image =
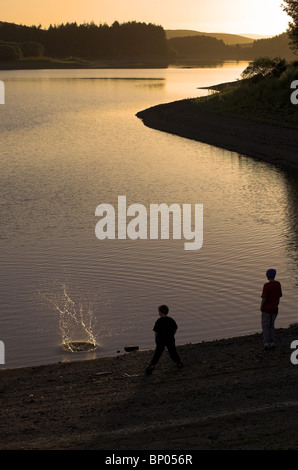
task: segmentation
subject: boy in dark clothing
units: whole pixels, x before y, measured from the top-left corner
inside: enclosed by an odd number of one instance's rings
[[[155,333],[156,348],[152,359],[149,365],[146,369],[146,374],[150,376],[153,371],[155,366],[158,362],[166,346],[168,350],[171,358],[179,367],[183,367],[181,361],[176,349],[175,342],[175,334],[178,328],[176,323],[174,319],[168,316],[169,308],[165,305],[161,305],[158,309],[160,318],[156,322],[153,329]]]
[[[267,278],[269,282],[265,283],[263,287],[262,296],[262,301],[260,309],[262,313],[262,327],[264,339],[264,345],[265,349],[272,349],[275,345],[275,321],[278,314],[278,309],[280,298],[282,297],[282,293],[281,284],[275,280],[276,273],[276,269],[269,269],[266,273]]]

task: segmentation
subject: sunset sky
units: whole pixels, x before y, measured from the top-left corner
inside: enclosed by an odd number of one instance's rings
[[[110,24],[117,20],[121,22],[136,20],[148,23],[149,22],[161,25],[166,29],[191,29],[206,32],[249,33],[255,34],[272,35],[280,34],[286,30],[289,19],[281,7],[282,0],[158,0],[49,0],[41,1],[37,0],[1,0],[1,13],[0,20],[28,25],[39,24],[46,28],[51,24],[57,24],[75,21],[79,23],[94,21],[96,23],[106,23]]]

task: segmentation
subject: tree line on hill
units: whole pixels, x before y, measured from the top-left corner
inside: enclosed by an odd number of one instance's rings
[[[289,59],[294,59],[295,57],[289,46],[289,37],[287,33],[268,39],[255,40],[252,44],[243,45],[226,45],[223,41],[210,36],[203,35],[166,39],[166,33],[161,26],[136,22],[135,21],[119,24],[116,20],[112,25],[88,23],[81,24],[71,23],[51,26],[47,29],[43,29],[39,26],[26,26],[10,23],[0,22],[0,60],[5,61],[25,57],[37,57],[44,56],[61,59],[72,57],[89,60],[106,59],[144,58],[173,60],[177,58],[215,59],[222,60],[252,60],[257,57],[263,56],[274,57],[279,56]]]
[[[26,26],[0,22],[0,60],[8,60],[9,53],[12,59],[23,56],[28,57],[26,52],[30,44],[33,55],[60,58],[75,57],[87,59],[118,58],[142,57],[149,58],[162,58],[168,56],[169,52],[165,32],[162,27],[151,24],[139,23],[134,21],[120,24],[116,20],[110,27],[106,24],[96,25],[92,23],[81,24],[71,23],[51,26],[47,29],[43,29],[39,26]]]

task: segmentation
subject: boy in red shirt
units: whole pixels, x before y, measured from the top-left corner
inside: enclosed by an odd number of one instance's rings
[[[269,349],[275,347],[275,321],[278,314],[278,308],[280,299],[282,296],[282,291],[280,282],[275,280],[276,273],[276,269],[269,269],[266,273],[267,278],[268,282],[264,284],[262,294],[262,301],[260,309],[262,313],[262,327],[264,339],[264,343],[265,349]]]

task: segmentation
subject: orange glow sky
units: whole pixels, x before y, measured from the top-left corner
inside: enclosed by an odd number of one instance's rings
[[[0,20],[29,25],[35,24],[47,27],[51,24],[57,24],[76,21],[77,23],[90,22],[111,24],[116,20],[122,22],[134,20],[162,25],[166,29],[191,29],[206,32],[248,33],[268,35],[280,34],[286,30],[289,19],[281,7],[282,0],[136,0],[36,0],[1,0],[1,10]]]

